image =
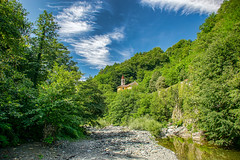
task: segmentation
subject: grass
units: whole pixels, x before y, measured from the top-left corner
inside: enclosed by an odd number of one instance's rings
[[[99,128],[103,128],[107,126],[110,126],[112,124],[106,120],[102,118],[101,118],[97,120],[97,124],[96,127]]]
[[[164,126],[164,124],[162,124],[159,122],[151,118],[150,116],[146,115],[146,116],[134,119],[130,121],[128,125],[130,129],[141,130],[146,130],[150,132],[153,136],[158,137],[159,137],[161,130]]]

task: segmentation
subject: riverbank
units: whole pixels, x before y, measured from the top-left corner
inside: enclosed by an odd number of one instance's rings
[[[185,139],[178,137],[175,136],[170,138],[158,139],[158,141],[160,145],[169,149],[175,152],[176,155],[179,160],[239,160],[240,154],[240,150],[227,149],[215,147],[216,146],[206,145],[201,145],[195,142],[190,139]]]
[[[94,128],[89,129],[90,135],[90,139],[85,140],[81,140],[73,142],[65,141],[61,141],[50,147],[49,146],[45,146],[41,143],[37,143],[25,144],[17,147],[0,150],[1,155],[0,159],[28,160],[33,159],[42,159],[47,160],[62,159],[77,160],[90,159],[94,160],[113,159],[136,159],[143,160],[148,159],[155,160],[159,159],[164,160],[177,160],[176,155],[170,150],[158,145],[154,138],[149,132],[145,131],[141,131],[131,130],[126,127],[113,126],[109,126],[102,129],[98,129]]]

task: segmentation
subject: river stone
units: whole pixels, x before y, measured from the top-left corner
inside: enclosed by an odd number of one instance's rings
[[[201,144],[202,140],[202,138],[201,138],[203,134],[202,132],[194,132],[196,133],[192,133],[192,137],[193,141],[199,144]]]
[[[18,160],[21,155],[21,160],[36,159],[51,160],[49,159],[58,160],[69,159],[69,160],[92,159],[96,159],[100,160],[103,159],[107,160],[114,159],[118,160],[135,159],[143,160],[147,159],[156,160],[177,160],[176,155],[171,151],[157,144],[157,143],[150,133],[146,131],[141,131],[131,130],[126,127],[120,127],[110,126],[102,129],[88,128],[91,133],[90,139],[83,140],[79,140],[74,142],[64,141],[58,141],[55,145],[51,146],[44,146],[38,143],[31,143],[18,146],[15,150],[11,149],[3,150],[0,149],[0,159],[12,159],[17,158]],[[9,153],[8,158],[1,157],[2,153]],[[30,151],[29,148],[33,148]]]

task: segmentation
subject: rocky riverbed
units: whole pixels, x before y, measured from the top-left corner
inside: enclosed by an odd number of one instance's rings
[[[194,142],[199,144],[203,144],[204,140],[204,135],[202,131],[197,132],[193,132],[189,131],[188,130],[186,127],[182,126],[179,127],[175,126],[170,126],[167,128],[163,128],[160,136],[162,137],[160,138],[171,138],[176,136],[184,139],[192,139],[193,141]]]
[[[39,159],[50,160],[58,159],[59,160],[63,159],[80,160],[105,160],[114,159],[118,160],[123,159],[132,159],[143,160],[147,159],[154,160],[177,160],[176,155],[171,151],[161,146],[159,146],[149,132],[143,131],[130,130],[126,127],[119,127],[111,126],[101,129],[92,128],[89,130],[91,134],[89,139],[85,140],[81,140],[73,142],[65,141],[58,141],[55,145],[51,146],[45,146],[41,143],[32,143],[21,145],[14,148],[0,149],[0,159],[27,160]]]

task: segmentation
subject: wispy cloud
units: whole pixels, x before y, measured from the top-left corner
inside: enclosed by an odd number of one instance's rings
[[[205,13],[209,14],[213,12],[217,12],[223,0],[142,0],[139,2],[143,5],[147,5],[153,8],[159,8],[163,10],[177,11],[181,10],[183,15],[184,14],[198,13],[202,14]]]
[[[122,56],[122,59],[120,60],[124,60],[123,61],[128,59],[131,58],[132,54],[134,53],[134,49],[130,47],[131,48],[127,48],[122,50],[116,50],[116,52]]]
[[[66,5],[71,5],[75,2],[68,1],[62,2],[64,1],[60,2],[47,2],[46,5],[47,3],[46,7],[53,9],[61,10],[61,9],[66,7]]]
[[[49,8],[56,9],[61,10],[59,9],[66,7],[62,5],[55,5],[47,4],[48,9]]]
[[[61,27],[59,33],[61,36],[63,41],[67,43],[73,48],[75,53],[81,57],[79,60],[92,68],[96,69],[100,69],[105,67],[106,65],[110,65],[114,63],[111,59],[110,51],[111,51],[110,45],[115,41],[121,41],[124,37],[124,27],[120,28],[116,28],[111,32],[105,34],[99,35],[93,35],[89,37],[85,37],[81,36],[78,38],[78,34],[89,32],[95,30],[97,25],[96,23],[96,16],[102,9],[103,3],[99,0],[93,1],[85,1],[77,2],[73,4],[69,7],[62,10],[56,17],[58,23]],[[127,56],[127,52],[125,52],[125,56]]]
[[[101,1],[91,2],[84,1],[82,2],[78,2],[74,3],[71,7],[63,9],[63,11],[59,13],[56,17],[56,19],[61,28],[60,27],[59,33],[63,36],[70,36],[74,34],[79,34],[85,32],[92,31],[94,28],[94,22],[95,14],[98,13],[101,8]]]
[[[103,68],[107,65],[110,65],[114,63],[114,62],[111,61],[109,57],[110,55],[110,50],[109,46],[114,40],[117,41],[122,40],[124,37],[123,31],[120,29],[115,29],[114,32],[102,35],[96,35],[91,37],[87,39],[83,39],[78,41],[74,40],[72,40],[71,44],[75,49],[76,54],[77,54],[84,58],[80,59],[82,61],[83,61],[92,66],[92,68],[99,69]]]

